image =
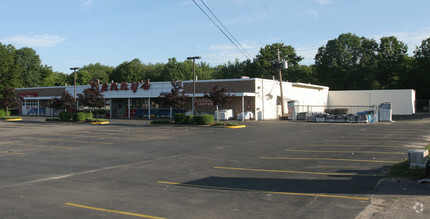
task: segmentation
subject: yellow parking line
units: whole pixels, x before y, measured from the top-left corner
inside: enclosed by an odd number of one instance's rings
[[[133,216],[144,218],[159,219],[163,219],[165,218],[153,216],[141,214],[128,212],[113,210],[100,208],[88,206],[76,204],[70,203],[65,203],[65,205],[82,208],[98,211],[113,213],[124,215]]]
[[[58,146],[54,146],[38,145],[29,144],[21,143],[10,143],[11,146],[23,146],[34,147],[49,148],[64,149],[75,149],[72,147],[68,147]]]
[[[358,139],[325,139],[325,141],[361,141],[364,139],[362,138]],[[382,141],[378,141],[380,144],[381,142],[388,143],[399,143],[399,139],[398,141],[387,141],[383,140]]]
[[[377,147],[384,148],[406,148],[403,146],[393,146],[377,145],[330,145],[314,144],[309,144],[309,146],[316,147],[374,147],[379,148]]]
[[[238,188],[226,187],[210,186],[200,185],[188,184],[172,182],[160,181],[158,181],[158,183],[174,185],[182,186],[186,186],[202,188],[217,189],[229,190],[238,191],[261,192],[263,193],[278,194],[286,195],[303,196],[321,197],[336,198],[348,199],[363,200],[370,200],[370,198],[358,197],[349,196],[329,195],[320,194],[304,193],[281,192],[270,191],[247,189]]]
[[[285,173],[293,173],[308,174],[327,175],[346,175],[344,176],[358,175],[358,173],[335,173],[319,172],[315,172],[299,171],[281,170],[275,170],[257,169],[243,168],[225,167],[218,167],[216,166],[212,168],[219,169],[237,170],[250,171],[266,172]]]
[[[403,152],[383,152],[365,151],[325,151],[307,150],[286,150],[288,151],[299,152],[316,153],[357,153],[374,154],[398,154],[405,155],[405,153]]]
[[[279,157],[259,157],[259,159],[277,159],[294,160],[317,160],[334,161],[340,161],[357,162],[363,162],[386,163],[390,163],[392,164],[400,162],[398,161],[387,161],[369,160],[364,160],[348,159],[344,159],[326,158],[297,158]]]

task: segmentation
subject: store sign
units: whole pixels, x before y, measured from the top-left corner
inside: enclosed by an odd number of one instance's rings
[[[20,97],[37,97],[37,93],[18,93],[17,96]]]
[[[195,106],[213,106],[214,104],[215,103],[208,98],[202,97],[198,97],[196,98],[195,99]]]
[[[101,89],[100,86],[100,82],[99,80],[95,78],[90,81],[91,86],[90,90],[97,90],[97,92],[100,88],[100,92],[113,91],[117,91],[119,90],[124,91],[131,90],[134,92],[136,92],[138,88],[146,90],[149,90],[150,86],[150,80],[144,81],[143,80],[136,82],[131,82],[130,86],[129,87],[129,83],[125,82],[117,83],[118,82],[113,82],[109,84],[107,83],[102,83]]]

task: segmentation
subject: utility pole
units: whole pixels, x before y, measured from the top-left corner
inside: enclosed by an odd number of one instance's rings
[[[201,59],[201,57],[199,56],[195,56],[193,57],[187,57],[187,60],[193,60],[193,89],[192,106],[192,115],[195,116],[195,87],[196,76],[195,73],[195,59]]]
[[[280,56],[280,51],[278,47],[277,51],[278,61],[277,65],[279,73],[280,88],[281,96],[281,117],[284,117],[284,101],[282,81],[282,73],[280,63],[281,63]]]

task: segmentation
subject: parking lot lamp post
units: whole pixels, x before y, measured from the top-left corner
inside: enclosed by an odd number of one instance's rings
[[[74,100],[75,110],[77,110],[76,97],[76,70],[78,70],[81,68],[77,67],[73,67],[69,69],[74,71]]]
[[[196,78],[195,71],[195,59],[201,59],[201,57],[199,56],[196,56],[192,57],[187,57],[187,60],[193,60],[193,89],[192,106],[192,115],[195,116],[195,105],[194,107],[195,103],[195,82]]]

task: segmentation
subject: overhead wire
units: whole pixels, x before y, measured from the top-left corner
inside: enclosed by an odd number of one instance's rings
[[[240,43],[235,43],[235,41],[231,39],[231,37],[226,34],[224,30],[217,24],[195,0],[192,1],[195,3],[195,4],[208,18],[223,34],[247,59],[252,60],[252,58],[246,54],[248,53],[243,47]],[[201,0],[202,2],[207,8],[211,13],[217,20],[226,30],[227,33],[228,31],[230,35],[231,34],[233,39],[236,39],[234,37],[222,23],[214,14],[203,1],[204,0]],[[272,75],[268,73],[265,69],[261,67],[259,63],[256,63],[257,65],[264,74],[270,78],[272,77]],[[237,39],[236,42],[238,42]],[[240,46],[237,45],[239,44]]]

